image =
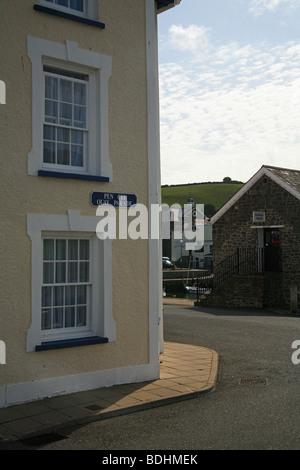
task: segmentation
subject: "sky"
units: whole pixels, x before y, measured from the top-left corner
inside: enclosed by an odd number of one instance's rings
[[[300,170],[300,0],[181,0],[180,5],[158,15],[159,52],[160,122],[161,157],[161,184],[181,184],[211,181],[222,181],[224,177],[246,182],[264,165],[269,165]]]

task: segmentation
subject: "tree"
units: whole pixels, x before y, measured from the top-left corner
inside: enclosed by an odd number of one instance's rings
[[[211,218],[216,212],[215,206],[211,204],[205,204],[204,207],[204,212],[206,217]]]
[[[223,180],[224,183],[231,183],[232,181],[230,177],[224,177]]]

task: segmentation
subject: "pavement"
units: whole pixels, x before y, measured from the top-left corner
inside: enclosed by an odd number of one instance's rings
[[[164,342],[164,353],[160,355],[160,378],[152,381],[106,387],[88,391],[53,397],[0,409],[0,443],[19,441],[23,442],[42,435],[46,436],[61,431],[65,428],[97,421],[173,403],[184,400],[196,398],[203,394],[213,391],[216,387],[218,370],[218,355],[215,351],[202,347],[178,343]]]

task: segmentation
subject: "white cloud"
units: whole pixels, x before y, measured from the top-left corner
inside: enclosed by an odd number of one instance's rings
[[[174,48],[180,51],[188,51],[194,54],[206,54],[209,52],[210,48],[208,33],[209,29],[195,25],[191,25],[185,29],[180,25],[172,25],[169,29],[169,35],[170,47]]]
[[[297,5],[298,0],[251,0],[250,7],[250,12],[254,14],[255,16],[259,16],[265,12],[265,11],[274,12],[280,7],[283,6],[287,7],[292,8],[296,7]]]
[[[264,164],[297,167],[299,158],[300,100],[300,72],[299,63],[300,45],[291,42],[275,47],[268,47],[266,43],[253,46],[243,46],[235,42],[217,47],[209,46],[205,61],[186,60],[180,64],[161,64],[160,73],[162,184],[173,184],[203,181],[221,180],[226,176],[246,181]]]

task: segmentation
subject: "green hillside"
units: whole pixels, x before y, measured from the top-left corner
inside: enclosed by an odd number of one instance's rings
[[[243,183],[206,183],[177,186],[164,186],[161,188],[162,192],[162,202],[170,206],[174,204],[179,204],[182,206],[187,203],[189,196],[194,199],[195,204],[205,204],[206,208],[205,209],[206,215],[209,217],[227,202],[243,185]]]

